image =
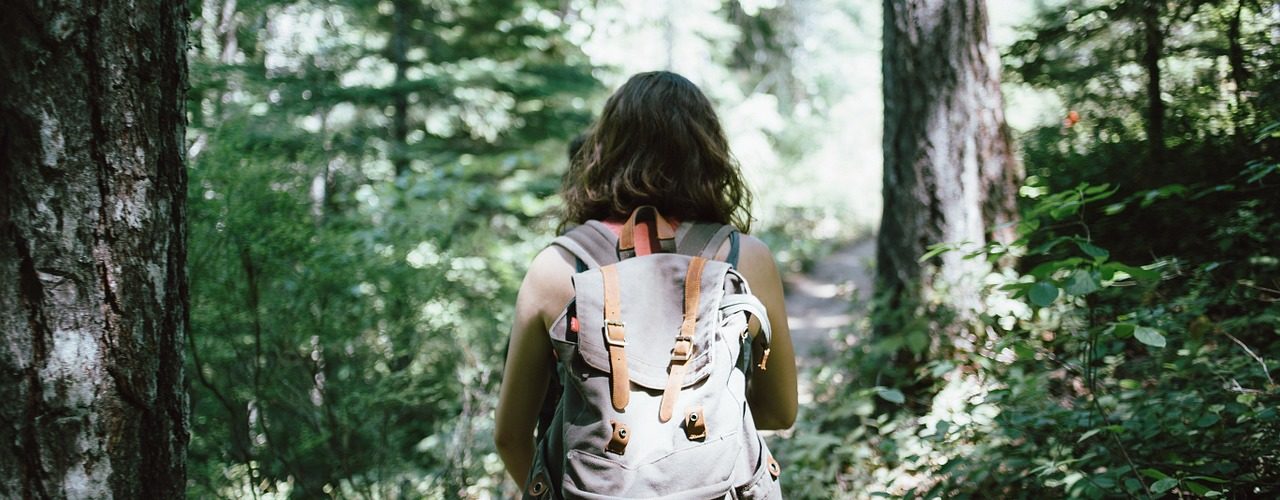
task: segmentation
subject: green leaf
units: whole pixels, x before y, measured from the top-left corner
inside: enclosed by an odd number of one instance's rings
[[[1075,296],[1082,296],[1096,291],[1100,289],[1100,284],[1096,273],[1085,269],[1076,269],[1067,280],[1064,287],[1066,293]]]
[[[1150,486],[1152,494],[1161,494],[1168,491],[1178,485],[1178,481],[1176,478],[1167,477],[1157,481]]]
[[[1046,307],[1050,305],[1055,301],[1059,294],[1059,288],[1050,282],[1041,281],[1036,283],[1029,289],[1029,297],[1032,303],[1039,307]]]
[[[1201,480],[1211,482],[1219,484],[1225,484],[1229,482],[1228,480],[1220,478],[1209,476],[1191,476],[1187,479]]]
[[[1071,238],[1065,237],[1057,237],[1034,248],[1028,251],[1028,255],[1044,255],[1049,253],[1056,247],[1061,244],[1071,240]]]
[[[1085,241],[1076,241],[1076,243],[1082,252],[1096,259],[1101,260],[1109,257],[1109,251]]]
[[[1117,279],[1115,274],[1122,272],[1132,279],[1140,281],[1150,281],[1159,279],[1162,274],[1158,271],[1150,270],[1139,267],[1127,265],[1115,262],[1109,262],[1100,267],[1102,279],[1107,280]]]
[[[1195,423],[1196,426],[1202,428],[1209,427],[1219,422],[1221,419],[1219,415],[1212,413],[1208,413],[1198,419]]]
[[[1091,195],[1103,193],[1107,191],[1111,187],[1109,183],[1103,183],[1103,184],[1087,186],[1081,185],[1083,189],[1084,194]]]
[[[929,338],[927,333],[921,330],[914,330],[906,335],[906,344],[915,354],[923,354],[929,343]]]
[[[1193,493],[1200,496],[1205,496],[1206,494],[1211,492],[1210,488],[1202,484],[1191,481],[1186,481],[1186,485],[1189,490]]]
[[[1095,428],[1084,433],[1077,439],[1077,443],[1082,442],[1086,440],[1096,434],[1104,430],[1103,428]]]
[[[1169,478],[1169,476],[1155,469],[1151,468],[1147,468],[1139,471],[1144,475],[1150,478],[1160,480],[1164,479]]]
[[[1027,273],[1043,281],[1060,270],[1067,269],[1071,269],[1088,261],[1078,257],[1071,257],[1064,259],[1056,260],[1045,262],[1037,266]]]
[[[1126,204],[1123,202],[1119,202],[1108,205],[1104,208],[1104,213],[1107,215],[1115,215],[1121,212],[1126,208]]]
[[[903,404],[905,401],[905,397],[903,393],[897,389],[883,388],[877,388],[877,395],[884,400],[897,404]]]
[[[922,263],[936,256],[953,249],[951,245],[944,243],[939,243],[930,246],[927,252],[920,257],[917,261]]]
[[[1119,339],[1126,339],[1132,336],[1137,326],[1131,323],[1118,323],[1113,325],[1109,330]]]
[[[1160,331],[1153,328],[1142,326],[1137,326],[1134,331],[1134,336],[1141,342],[1147,345],[1155,347],[1162,348],[1166,346],[1166,340]]]

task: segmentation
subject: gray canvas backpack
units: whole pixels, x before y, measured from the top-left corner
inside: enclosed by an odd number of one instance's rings
[[[651,206],[635,210],[618,237],[601,222],[589,221],[553,241],[576,256],[579,270],[573,277],[575,298],[551,326],[550,337],[557,360],[559,399],[548,422],[540,426],[533,466],[523,492],[526,499],[584,498],[781,499],[778,478],[780,469],[757,432],[746,399],[746,388],[754,363],[748,314],[758,317],[765,348],[758,369],[766,368],[770,329],[764,306],[752,295],[744,278],[733,267],[737,252],[737,232],[731,226],[686,222],[674,231]],[[637,218],[652,216],[659,253],[635,248]],[[729,262],[711,260],[727,238],[731,245]]]

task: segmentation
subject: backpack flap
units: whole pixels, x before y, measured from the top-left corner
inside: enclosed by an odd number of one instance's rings
[[[654,254],[642,258],[628,259],[612,266],[617,278],[622,328],[625,332],[624,346],[626,371],[629,382],[652,391],[662,391],[668,383],[668,369],[684,319],[685,279],[692,257],[675,254]],[[725,277],[731,267],[725,262],[705,261],[700,277],[695,333],[690,340],[691,347],[681,388],[699,383],[710,374],[714,355],[711,346],[718,329],[720,303],[724,294]],[[577,351],[584,362],[594,369],[609,373],[611,365],[606,329],[604,273],[598,268],[573,275],[579,331]]]

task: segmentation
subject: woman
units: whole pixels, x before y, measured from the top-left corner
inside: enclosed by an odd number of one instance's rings
[[[636,74],[608,100],[601,117],[573,159],[561,190],[564,224],[580,224],[592,219],[602,221],[617,233],[626,217],[637,207],[651,204],[674,225],[680,221],[699,221],[735,225],[745,232],[749,227],[749,195],[710,102],[692,82],[669,71]],[[574,295],[571,279],[577,268],[573,254],[553,245],[535,257],[519,291],[507,360],[496,415],[495,441],[510,476],[522,485],[528,476],[534,453],[533,433],[555,363],[547,331]],[[788,330],[780,277],[770,250],[756,237],[742,236],[736,265],[766,309],[773,334],[767,370],[753,372],[747,400],[759,429],[786,429],[794,423],[797,407],[796,368]],[[725,261],[731,250],[727,240],[716,257]]]

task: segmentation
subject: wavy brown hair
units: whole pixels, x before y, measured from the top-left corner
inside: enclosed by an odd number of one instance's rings
[[[561,189],[563,204],[562,225],[595,220],[625,219],[635,207],[654,205],[663,215],[681,219],[733,224],[744,232],[750,229],[750,195],[710,101],[692,82],[673,72],[658,71],[635,74],[607,100],[601,117],[587,134],[583,144],[573,156]]]

